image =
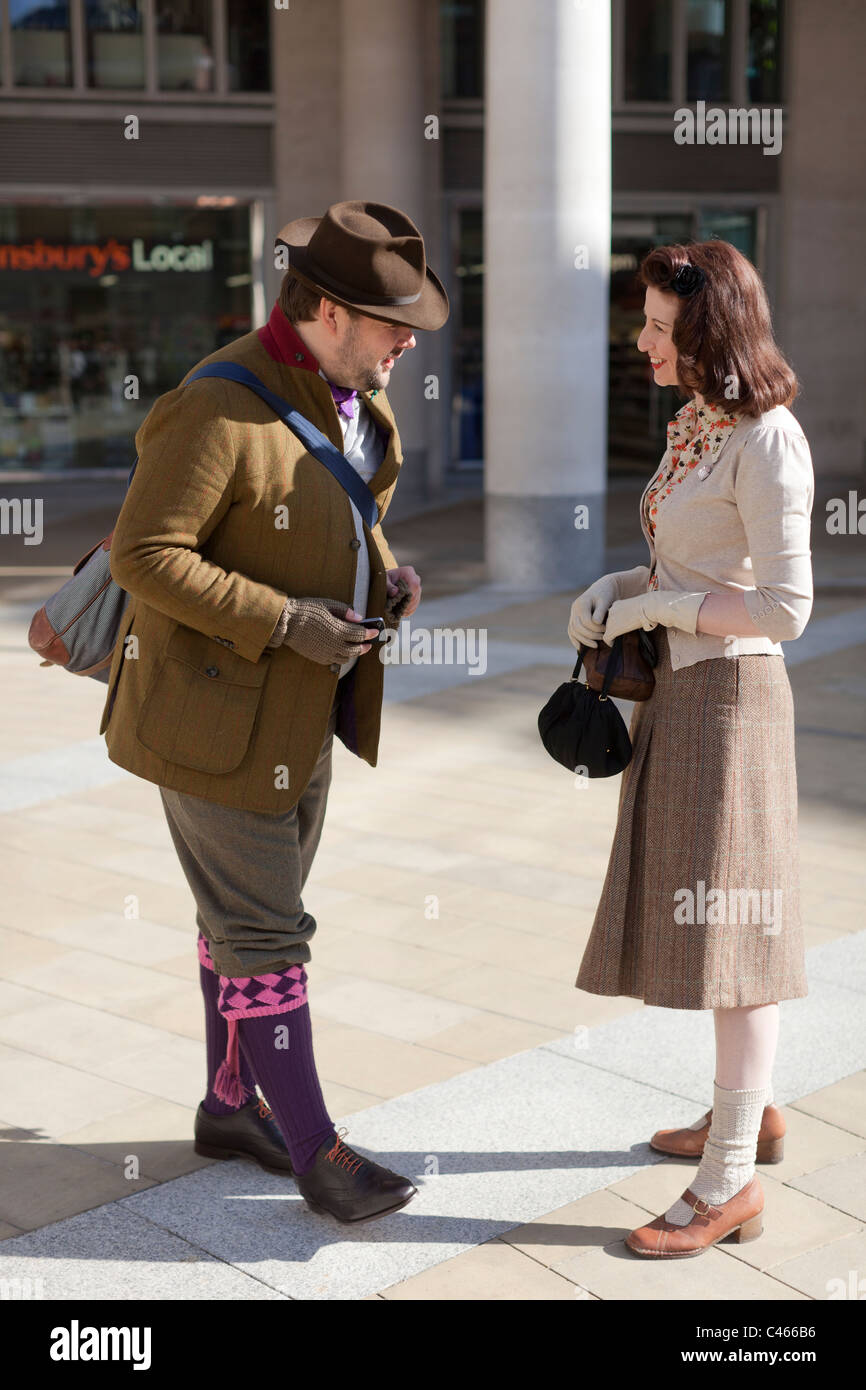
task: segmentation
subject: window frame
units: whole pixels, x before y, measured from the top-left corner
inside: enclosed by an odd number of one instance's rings
[[[658,101],[628,101],[625,97],[625,0],[612,0],[612,110],[614,114],[661,116],[691,105],[687,97],[687,0],[671,0],[671,99]],[[719,99],[719,104],[733,108],[784,109],[787,68],[785,54],[787,23],[783,15],[779,39],[779,56],[782,72],[781,93],[778,101],[753,103],[749,98],[747,72],[748,32],[748,0],[728,0],[730,8],[730,89],[728,97]]]
[[[60,104],[64,101],[142,101],[192,105],[211,104],[272,106],[275,99],[273,88],[266,92],[231,91],[229,87],[228,58],[228,17],[226,0],[209,0],[214,62],[214,87],[208,91],[179,91],[158,86],[156,0],[141,0],[145,82],[141,88],[92,87],[87,84],[85,0],[69,0],[72,84],[65,88],[16,85],[14,81],[13,46],[10,0],[0,0],[0,100],[36,98]],[[273,25],[273,8],[268,6],[269,24]]]

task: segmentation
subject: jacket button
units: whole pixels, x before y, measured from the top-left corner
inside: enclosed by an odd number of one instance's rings
[[[360,547],[360,540],[356,537],[349,542],[349,547],[354,550],[358,550]]]
[[[335,663],[330,665],[330,671],[333,673],[338,673],[340,670],[340,663]]]
[[[209,677],[213,678],[219,676],[219,668],[214,666],[206,668],[205,674]]]

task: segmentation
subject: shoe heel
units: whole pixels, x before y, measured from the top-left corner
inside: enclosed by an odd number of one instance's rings
[[[760,1213],[741,1225],[737,1230],[731,1232],[729,1239],[734,1243],[742,1244],[759,1238],[762,1234],[763,1229],[762,1218],[762,1213]]]
[[[224,1149],[208,1145],[199,1141],[194,1141],[194,1152],[201,1156],[217,1159],[229,1159],[235,1156],[225,1151]]]
[[[764,1164],[776,1164],[782,1162],[784,1157],[784,1137],[769,1140],[759,1141],[756,1153],[756,1162]]]

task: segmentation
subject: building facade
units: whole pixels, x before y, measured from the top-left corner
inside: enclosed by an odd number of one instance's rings
[[[390,389],[405,443],[404,493],[426,504],[483,488],[487,496],[487,555],[493,580],[532,586],[594,578],[603,555],[603,501],[611,474],[645,472],[657,457],[676,395],[654,388],[635,342],[643,317],[633,271],[652,244],[718,235],[732,241],[753,259],[768,283],[780,340],[803,381],[797,412],[810,437],[817,473],[856,475],[864,469],[864,431],[856,405],[864,370],[864,291],[859,259],[864,223],[863,98],[855,69],[866,38],[866,7],[858,0],[565,0],[275,0],[122,0],[0,0],[0,474],[127,470],[135,428],[152,403],[203,355],[264,321],[280,281],[270,250],[280,225],[346,197],[397,203],[419,222],[454,305],[450,323],[401,362]],[[711,136],[713,111],[754,111],[724,142]],[[576,546],[574,512],[583,503],[597,522]],[[695,121],[684,139],[683,110]]]

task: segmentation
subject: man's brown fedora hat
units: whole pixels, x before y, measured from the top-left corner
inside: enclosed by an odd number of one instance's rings
[[[276,238],[275,246],[285,245],[289,252],[289,270],[298,280],[336,302],[370,316],[424,330],[436,330],[446,322],[449,312],[448,296],[440,280],[427,265],[423,239],[416,225],[403,213],[392,206],[366,201],[346,201],[333,204],[321,218],[299,218],[285,225]]]

